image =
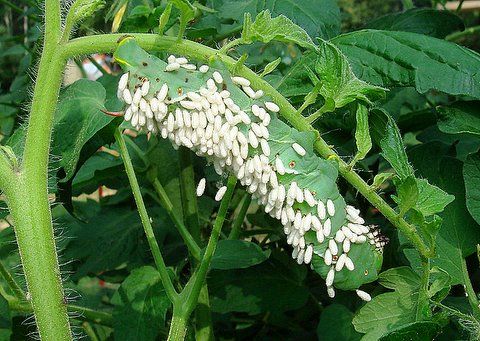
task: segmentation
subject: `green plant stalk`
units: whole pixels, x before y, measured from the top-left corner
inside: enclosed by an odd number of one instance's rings
[[[183,212],[186,225],[190,233],[199,246],[201,242],[201,238],[198,214],[198,206],[196,194],[195,176],[191,156],[191,151],[187,148],[182,146],[178,149],[180,173],[180,184]]]
[[[232,228],[228,237],[228,239],[238,239],[241,233],[241,228],[243,224],[244,220],[252,199],[251,195],[248,193],[246,193],[243,200],[242,205],[239,211],[237,216],[235,218]]]
[[[174,223],[176,227],[185,242],[190,253],[196,260],[200,260],[201,254],[201,250],[184,224],[181,218],[179,218],[173,209],[173,205],[170,200],[165,190],[158,179],[156,178],[152,180],[152,184],[156,192],[159,197],[160,201]]]
[[[187,330],[187,325],[188,319],[182,311],[179,311],[174,307],[171,323],[169,332],[167,340],[170,341],[183,341],[185,338]]]
[[[213,324],[212,324],[210,304],[208,288],[206,281],[200,291],[197,304],[195,310],[195,340],[204,341],[210,341],[215,339],[214,336]]]
[[[480,25],[476,26],[470,27],[463,31],[455,32],[445,37],[445,40],[450,41],[457,41],[467,36],[472,35],[478,33],[480,33]]]
[[[238,75],[249,79],[254,88],[263,90],[265,94],[271,97],[280,107],[280,115],[299,131],[310,131],[315,133],[317,138],[314,149],[324,158],[333,158],[337,160],[340,174],[354,187],[396,227],[404,234],[419,252],[423,256],[430,258],[434,256],[434,250],[429,249],[417,232],[415,227],[409,224],[401,217],[355,172],[347,165],[321,137],[320,135],[303,116],[296,114],[296,109],[277,91],[271,85],[245,66],[241,66],[237,70]],[[159,36],[151,34],[131,34],[145,50],[169,51],[202,61],[207,61],[211,58],[219,58],[230,70],[236,66],[236,60],[216,50],[195,42],[184,40],[179,41],[174,37]],[[117,40],[122,38],[126,34],[108,34],[78,38],[70,41],[63,50],[64,58],[71,57],[87,53],[106,52],[113,52],[117,45]]]
[[[472,309],[473,314],[479,321],[480,319],[480,306],[479,301],[477,295],[474,290],[471,282],[465,258],[463,258],[462,261],[462,268],[463,280],[467,297],[470,305]]]
[[[429,309],[429,301],[428,292],[430,276],[430,260],[426,258],[422,257],[421,261],[422,269],[422,273],[418,295],[417,305],[416,310],[416,315],[415,317],[416,321],[421,321],[427,319],[431,313]]]
[[[210,266],[211,260],[215,251],[223,224],[225,219],[236,184],[237,180],[234,176],[229,176],[227,184],[227,190],[221,202],[219,210],[207,245],[204,254],[197,270],[191,277],[184,289],[180,294],[179,300],[174,304],[173,315],[168,340],[180,341],[184,339],[186,332],[186,325],[191,314],[197,305],[199,297],[205,282],[207,273]]]
[[[168,271],[162,256],[152,228],[148,214],[142,197],[141,192],[127,148],[122,134],[119,128],[117,129],[114,134],[116,142],[118,143],[120,151],[124,164],[137,207],[153,257],[161,278],[162,283],[168,297],[173,304],[177,300],[178,294],[175,289],[168,273]]]
[[[91,325],[87,322],[82,323],[82,325],[85,332],[90,339],[92,341],[99,341],[99,340],[94,330]]]
[[[192,152],[187,147],[180,147],[178,151],[179,156],[180,176],[180,183],[182,202],[183,214],[185,218],[186,224],[190,233],[198,245],[201,245],[201,237],[198,213],[198,206],[196,193],[195,174],[191,156]],[[198,303],[195,312],[195,336],[196,340],[213,340],[214,336],[210,308],[208,289],[206,282],[202,288],[198,299]],[[192,262],[192,266],[196,266],[196,262]]]
[[[229,176],[227,183],[227,189],[221,202],[213,227],[211,234],[202,259],[198,268],[190,279],[181,295],[186,300],[179,300],[182,304],[182,312],[188,317],[197,304],[199,294],[205,280],[221,232],[233,194],[237,180],[234,176]]]
[[[7,269],[1,261],[0,264],[0,274],[4,279],[7,282],[8,286],[17,299],[23,300],[25,299],[25,295],[22,289],[21,288]]]
[[[8,204],[15,226],[15,233],[26,281],[32,304],[39,335],[42,340],[62,341],[72,339],[56,252],[50,207],[48,196],[47,174],[51,134],[53,123],[53,115],[62,79],[65,62],[59,55],[59,48],[57,44],[61,33],[60,12],[60,2],[55,0],[46,0],[45,5],[45,23],[44,46],[40,60],[28,124],[22,163],[12,190],[6,189]]]

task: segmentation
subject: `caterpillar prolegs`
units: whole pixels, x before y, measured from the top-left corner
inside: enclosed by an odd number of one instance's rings
[[[183,57],[169,56],[166,62],[148,53],[139,47],[132,38],[121,42],[114,57],[119,62],[126,73],[120,78],[117,95],[126,105],[124,117],[135,129],[155,133],[170,140],[174,147],[185,146],[212,163],[218,174],[230,173],[235,175],[240,182],[269,215],[281,221],[287,241],[293,248],[292,257],[300,264],[308,264],[325,279],[329,297],[335,297],[334,287],[346,290],[357,289],[363,284],[375,280],[382,261],[382,251],[386,241],[375,227],[366,225],[358,209],[346,204],[339,192],[336,183],[338,174],[334,161],[322,159],[313,152],[314,136],[312,132],[300,132],[289,126],[278,118],[279,107],[259,89],[252,88],[250,81],[242,77],[232,76],[221,63],[215,62],[210,65],[196,65]],[[357,290],[359,297],[368,301],[370,296],[361,290]],[[196,194],[202,195],[205,183],[201,180]],[[217,191],[216,200],[220,200],[225,190],[224,186]]]

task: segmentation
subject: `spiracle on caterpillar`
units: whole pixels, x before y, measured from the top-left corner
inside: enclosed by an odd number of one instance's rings
[[[370,300],[369,294],[357,289],[359,285],[374,279],[381,260],[381,254],[387,241],[374,226],[367,226],[358,209],[346,204],[338,191],[336,184],[337,171],[332,162],[319,158],[313,151],[313,133],[298,132],[276,117],[280,108],[259,89],[255,90],[248,79],[232,75],[220,65],[195,65],[183,57],[169,56],[166,63],[142,50],[133,40],[126,40],[117,49],[115,57],[125,70],[119,81],[117,95],[127,106],[123,117],[136,129],[161,135],[165,139],[169,139],[175,148],[185,146],[212,163],[218,175],[233,173],[268,215],[279,220],[283,226],[287,241],[293,247],[292,256],[299,264],[310,264],[325,280],[329,297],[335,297],[334,286],[343,289],[355,289],[361,300]],[[197,188],[197,195],[201,196],[205,189],[205,179],[201,179]],[[215,200],[220,201],[227,189],[224,185],[217,192]],[[366,264],[360,268],[355,265],[360,258]]]

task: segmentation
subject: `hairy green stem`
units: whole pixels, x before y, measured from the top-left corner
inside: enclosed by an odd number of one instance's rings
[[[173,209],[173,205],[170,200],[165,190],[158,179],[157,177],[152,180],[152,184],[156,192],[159,197],[160,201],[174,223],[176,227],[186,244],[189,251],[196,260],[200,260],[201,254],[201,250],[184,224],[181,218],[179,218]]]
[[[480,320],[480,306],[479,302],[478,297],[473,288],[468,271],[467,265],[465,259],[462,259],[462,270],[463,280],[467,297],[470,305],[472,309],[473,314],[476,318]]]
[[[147,211],[142,197],[141,192],[127,148],[122,134],[119,128],[115,132],[115,139],[118,144],[125,168],[139,213],[142,224],[144,228],[148,243],[161,278],[162,283],[168,297],[172,303],[176,301],[178,294],[175,289],[171,280],[153,231]]]
[[[416,321],[420,321],[424,320],[428,318],[430,314],[429,307],[429,301],[428,292],[430,276],[430,259],[422,257],[421,261],[422,265],[422,273],[418,295],[417,305],[416,310]]]
[[[131,34],[145,50],[159,50],[172,52],[203,61],[207,61],[211,58],[218,58],[231,70],[236,69],[236,74],[246,78],[250,81],[253,88],[263,90],[266,95],[271,97],[280,108],[280,115],[299,131],[310,131],[315,133],[317,138],[315,149],[323,158],[334,158],[338,161],[339,173],[354,187],[396,227],[402,232],[423,256],[430,258],[434,256],[434,250],[429,249],[416,230],[414,226],[408,223],[396,213],[394,209],[385,202],[367,183],[342,160],[303,116],[296,114],[296,109],[275,89],[271,85],[245,66],[237,67],[237,61],[219,51],[195,42],[184,40],[179,41],[173,37],[158,36],[151,34]],[[108,34],[72,39],[63,50],[64,58],[85,54],[99,52],[111,52],[117,47],[117,40],[122,38],[125,34]]]
[[[179,311],[174,308],[169,333],[167,340],[170,341],[183,341],[185,338],[187,330],[187,325],[188,319],[182,311]]]
[[[238,239],[241,233],[241,228],[243,224],[244,220],[252,199],[251,195],[248,193],[246,193],[243,199],[242,205],[236,217],[232,226],[232,228],[228,237],[228,239]]]
[[[9,207],[14,223],[17,242],[27,285],[30,295],[39,335],[42,340],[62,341],[72,339],[62,285],[60,271],[56,253],[50,206],[48,196],[47,171],[53,118],[65,64],[65,60],[59,56],[59,46],[57,45],[61,31],[60,1],[54,0],[46,0],[45,5],[44,46],[40,60],[28,124],[22,163],[13,190],[6,190]]]
[[[67,308],[69,313],[71,313],[75,319],[89,321],[96,324],[112,327],[113,325],[113,317],[110,313],[99,311],[84,307],[75,305],[68,305]],[[31,314],[33,310],[30,302],[19,299],[12,296],[13,297],[5,297],[8,302],[10,310],[18,312],[24,314]]]

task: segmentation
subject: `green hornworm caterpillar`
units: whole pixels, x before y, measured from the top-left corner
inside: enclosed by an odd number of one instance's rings
[[[170,140],[175,147],[185,146],[212,163],[218,174],[233,173],[269,215],[281,221],[289,244],[293,246],[292,256],[300,264],[309,264],[325,279],[328,293],[332,298],[335,294],[333,287],[347,290],[356,289],[363,284],[375,280],[382,260],[382,250],[386,241],[373,226],[366,226],[357,209],[346,204],[336,186],[337,172],[334,161],[321,159],[313,152],[314,134],[296,131],[278,118],[279,107],[265,96],[262,90],[253,90],[248,79],[231,76],[221,63],[197,66],[183,57],[169,56],[167,63],[141,49],[133,39],[126,39],[120,43],[114,57],[127,72],[119,79],[118,97],[127,104],[124,117],[136,129],[158,134]],[[206,182],[202,178],[197,189],[197,195],[202,195]],[[218,189],[215,199],[220,201],[227,187]],[[369,294],[357,289],[358,296],[369,301]]]

